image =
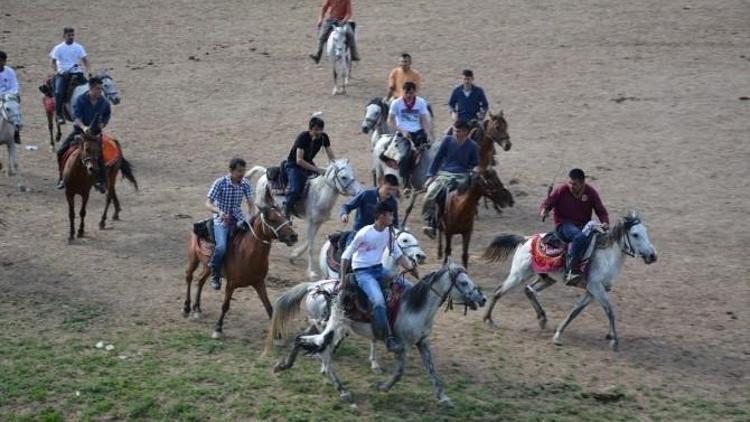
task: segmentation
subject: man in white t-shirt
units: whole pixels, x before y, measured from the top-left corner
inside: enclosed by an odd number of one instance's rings
[[[0,97],[2,97],[9,94],[18,96],[19,92],[19,86],[16,75],[13,69],[6,65],[7,55],[4,51],[0,51]],[[14,142],[20,145],[20,129],[17,125],[14,135]]]
[[[362,289],[367,296],[373,308],[373,317],[372,326],[375,339],[385,339],[387,349],[393,353],[403,351],[403,346],[391,331],[387,320],[385,299],[381,287],[381,282],[386,275],[381,262],[386,247],[402,267],[408,270],[414,270],[414,265],[402,252],[391,229],[393,221],[393,210],[386,202],[380,202],[375,209],[375,224],[365,226],[357,232],[353,240],[342,254],[341,263],[341,290],[345,288],[347,281],[346,275],[351,262],[357,285]]]
[[[56,111],[58,124],[64,124],[63,107],[65,100],[66,91],[71,78],[83,76],[84,70],[80,65],[82,62],[86,70],[90,70],[91,68],[87,58],[87,54],[83,46],[75,42],[75,30],[71,27],[65,27],[63,30],[63,42],[55,46],[50,53],[51,65],[55,77],[54,82],[55,91]]]
[[[411,142],[412,148],[418,151],[429,147],[429,140],[427,135],[429,128],[429,123],[430,116],[426,101],[422,98],[416,95],[416,84],[413,82],[405,82],[403,85],[403,95],[391,103],[389,111],[388,122],[391,127],[395,132]],[[401,160],[399,164],[399,174],[403,181],[405,189],[410,187],[410,178],[415,162],[413,158],[409,156]]]

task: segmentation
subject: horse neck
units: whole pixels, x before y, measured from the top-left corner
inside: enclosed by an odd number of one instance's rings
[[[607,246],[595,249],[591,259],[592,263],[592,269],[596,268],[613,269],[615,277],[621,269],[624,262],[625,254],[623,250],[623,238],[621,237],[617,239],[613,239]]]
[[[490,135],[490,130],[497,130],[493,128],[489,130],[483,130],[483,135],[479,143],[479,150],[480,168],[486,169],[491,162],[493,156],[495,152],[494,142]]]
[[[336,200],[338,197],[338,190],[327,181],[328,174],[328,170],[324,175],[314,179],[311,181],[308,195],[314,195],[316,198],[309,198],[315,200],[312,203],[314,210],[329,211],[335,204]]]
[[[451,199],[451,208],[454,208],[454,212],[457,217],[457,221],[473,221],[475,212],[479,201],[483,193],[481,185],[470,181],[471,185],[466,192],[454,195]]]
[[[431,288],[425,288],[423,293],[427,295],[424,306],[417,312],[412,311],[402,303],[398,318],[407,318],[411,321],[405,326],[421,331],[432,326],[436,314],[443,302],[443,297],[448,297],[451,284],[450,273],[445,270],[438,279],[433,281]]]
[[[271,242],[274,240],[273,236],[268,229],[264,230],[263,224],[260,217],[256,217],[250,224],[254,233],[244,232],[238,233],[241,238],[239,243],[244,246],[239,248],[238,252],[247,255],[247,257],[251,257],[264,254],[267,256],[269,254],[271,247],[271,243],[263,243],[266,242]]]

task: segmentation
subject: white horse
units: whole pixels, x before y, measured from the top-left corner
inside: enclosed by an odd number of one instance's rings
[[[7,147],[9,158],[7,171],[7,176],[11,177],[15,175],[17,187],[21,192],[26,190],[22,183],[18,167],[16,145],[14,141],[15,130],[22,127],[20,100],[17,94],[5,94],[0,99],[0,145],[5,144]],[[0,170],[2,167],[2,163],[0,163]]]
[[[322,360],[321,372],[327,374],[344,400],[351,401],[351,395],[342,385],[335,373],[332,360],[334,349],[350,331],[374,341],[374,336],[371,324],[350,321],[346,317],[339,299],[341,295],[326,294],[331,288],[323,286],[323,291],[317,288],[326,281],[315,283],[301,283],[291,289],[276,300],[272,322],[266,347],[268,351],[274,339],[283,334],[284,326],[299,309],[300,302],[306,296],[311,325],[304,334],[297,337],[293,348],[285,360],[273,367],[275,372],[291,368],[300,349],[318,354]],[[438,400],[442,405],[453,406],[436,375],[429,340],[434,318],[440,306],[449,298],[462,303],[474,310],[485,304],[486,298],[479,288],[469,277],[464,268],[449,260],[440,270],[427,275],[417,284],[405,291],[401,299],[397,318],[394,323],[394,334],[406,345],[416,345],[419,351]],[[396,354],[397,367],[390,380],[377,386],[380,391],[388,391],[403,376],[405,364],[405,351]],[[318,335],[320,325],[325,325],[324,330]]]
[[[364,118],[360,126],[363,134],[367,134],[372,132],[371,139],[371,148],[375,147],[376,143],[381,137],[381,135],[393,133],[387,122],[390,104],[385,97],[375,97],[366,106]]]
[[[352,31],[348,23],[344,25],[335,25],[331,31],[327,40],[326,50],[326,54],[332,67],[334,87],[331,95],[346,94],[346,88],[349,83],[351,72],[351,54],[350,47],[347,42],[347,35]],[[340,89],[338,79],[340,73],[342,84]]]
[[[372,152],[372,160],[374,183],[386,174],[394,174],[399,178],[399,182],[403,185],[398,169],[394,167],[409,154],[411,154],[411,145],[409,141],[400,137],[393,139],[393,135],[382,135],[376,142]],[[427,178],[427,174],[430,166],[440,147],[440,142],[432,142],[428,148],[422,152],[419,161],[413,169],[410,182],[412,187],[418,190],[424,188],[424,184]],[[384,159],[390,160],[393,167],[387,165]]]
[[[306,224],[306,240],[292,252],[291,259],[299,258],[307,249],[308,253],[308,262],[307,275],[312,280],[317,279],[318,275],[313,269],[315,238],[321,225],[330,218],[331,209],[335,206],[338,195],[353,196],[359,193],[363,188],[357,180],[353,168],[348,159],[339,159],[329,165],[323,175],[309,180],[308,194],[304,200],[304,209],[303,214]],[[266,167],[256,166],[246,172],[245,178],[252,179],[257,176],[256,191],[256,198],[263,198],[260,205],[272,205],[264,203],[265,193],[268,188],[268,182],[266,174]],[[274,201],[278,207],[283,206],[286,197],[275,196]]]
[[[619,345],[619,338],[616,331],[614,310],[610,303],[608,295],[622,267],[625,256],[640,256],[647,265],[657,261],[657,253],[648,236],[647,229],[636,212],[631,212],[620,220],[609,232],[599,237],[591,256],[587,274],[575,285],[586,290],[561,324],[557,328],[553,338],[554,344],[561,345],[561,335],[569,323],[594,299],[601,305],[609,320],[609,331],[606,337],[611,343],[613,350],[617,352]],[[490,305],[485,313],[484,321],[494,326],[491,314],[497,300],[511,289],[534,276],[538,277],[535,283],[526,287],[526,295],[534,306],[541,329],[546,325],[546,316],[538,300],[538,293],[557,281],[547,274],[535,274],[531,267],[531,238],[515,235],[499,235],[485,251],[485,258],[491,261],[502,261],[515,251],[510,272],[505,281],[496,289]]]

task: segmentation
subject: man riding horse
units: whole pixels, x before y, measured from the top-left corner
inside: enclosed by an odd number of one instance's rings
[[[288,180],[288,191],[284,210],[287,218],[291,217],[297,202],[301,199],[305,188],[307,178],[313,175],[324,175],[326,170],[316,166],[313,160],[322,147],[325,150],[330,162],[334,162],[335,158],[328,135],[324,131],[325,122],[320,117],[312,117],[309,122],[308,129],[298,135],[283,166]]]
[[[548,195],[541,205],[540,214],[545,220],[551,210],[554,210],[554,223],[556,227],[556,233],[561,240],[569,244],[566,259],[566,285],[581,277],[580,263],[589,241],[589,235],[583,231],[584,226],[590,221],[593,210],[605,229],[609,226],[608,213],[597,191],[585,182],[585,172],[577,167],[569,171],[569,182],[560,185]]]
[[[352,230],[343,234],[344,238],[341,244],[345,246],[349,245],[353,239],[355,233],[367,225],[374,224],[375,218],[375,210],[380,203],[385,203],[389,205],[393,211],[394,215],[393,226],[399,228],[398,205],[398,201],[396,197],[399,193],[399,183],[397,177],[391,174],[386,174],[378,187],[364,190],[343,204],[340,209],[340,219],[343,224],[347,224],[349,220],[349,213],[354,210],[357,211]]]
[[[403,85],[403,95],[391,103],[389,111],[388,122],[395,132],[411,143],[412,149],[418,152],[429,147],[429,141],[428,136],[430,121],[430,115],[425,100],[416,94],[416,85],[412,82],[405,82]],[[403,181],[405,188],[410,188],[411,184],[410,179],[416,160],[408,155],[399,162],[399,174]]]
[[[386,247],[404,269],[413,271],[414,265],[402,252],[391,229],[394,211],[386,202],[380,202],[375,209],[375,220],[373,224],[365,226],[357,232],[352,241],[342,255],[341,263],[340,284],[342,292],[346,287],[348,280],[347,275],[350,263],[353,269],[355,281],[365,294],[373,308],[373,320],[372,324],[375,338],[385,339],[388,350],[395,353],[403,351],[403,345],[398,338],[394,336],[388,323],[385,305],[385,300],[381,286],[386,275],[381,262]]]
[[[11,67],[6,65],[7,55],[4,51],[0,51],[0,99],[6,95],[14,95],[18,97],[20,103],[19,88],[19,84],[15,72]],[[16,144],[20,144],[20,133],[21,125],[15,125],[14,141]]]
[[[319,63],[323,49],[334,26],[349,25],[347,32],[347,42],[350,48],[352,61],[360,61],[356,45],[356,39],[353,31],[353,27],[350,23],[352,16],[352,9],[351,0],[324,0],[320,12],[317,22],[317,28],[319,29],[318,40],[318,46],[316,52],[309,56],[316,64]]]
[[[88,61],[87,54],[83,46],[75,41],[75,32],[73,27],[65,27],[63,30],[63,42],[53,48],[49,56],[51,60],[50,64],[54,75],[53,85],[54,85],[57,122],[60,126],[66,123],[63,113],[63,107],[68,93],[73,90],[70,86],[71,82],[80,81],[84,81],[83,70],[79,64],[82,62],[86,69],[90,71],[91,67]]]
[[[227,244],[233,230],[237,227],[241,227],[249,221],[242,209],[242,201],[246,199],[249,212],[253,213],[254,207],[252,189],[249,182],[244,178],[247,163],[241,158],[233,158],[229,164],[229,174],[216,179],[209,190],[207,197],[206,207],[213,212],[214,241],[215,245],[213,256],[209,262],[209,267],[212,272],[211,285],[215,290],[219,290],[221,286],[221,275],[224,257],[227,251]]]
[[[488,101],[482,88],[478,86],[474,85],[474,75],[471,69],[466,69],[462,71],[463,83],[453,90],[448,103],[451,116],[454,122],[459,119],[467,122],[471,122],[475,120],[480,121],[484,120],[485,115],[489,108]]]
[[[422,232],[433,240],[436,235],[437,221],[435,209],[435,202],[440,193],[451,186],[456,186],[468,182],[471,172],[479,172],[478,148],[475,142],[469,138],[470,127],[466,121],[459,119],[453,124],[453,135],[446,135],[441,142],[440,147],[430,167],[426,183],[427,189],[423,205],[422,215],[425,225]]]
[[[102,80],[96,77],[92,77],[89,81],[89,90],[78,98],[72,108],[73,120],[73,130],[61,145],[57,152],[57,157],[59,165],[59,172],[58,189],[64,189],[64,183],[62,177],[63,164],[61,160],[66,151],[74,142],[77,136],[83,134],[88,134],[95,135],[101,145],[101,138],[102,132],[110,120],[111,112],[110,103],[102,96]],[[99,168],[95,188],[101,193],[105,193],[105,172],[103,156],[101,152],[104,148],[100,148],[99,163]]]

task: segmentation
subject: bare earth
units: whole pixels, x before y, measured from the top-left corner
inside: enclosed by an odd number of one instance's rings
[[[500,177],[515,180],[516,206],[500,216],[482,208],[472,240],[470,274],[489,294],[508,270],[477,259],[494,235],[503,232],[529,234],[551,228],[537,218],[537,207],[554,175],[559,183],[569,167],[585,167],[614,217],[634,207],[641,211],[660,258],[653,266],[629,259],[612,294],[622,339],[620,353],[613,353],[604,339],[607,317],[593,304],[567,329],[562,349],[551,344],[552,330],[573,304],[579,291],[554,285],[543,296],[551,326],[540,333],[528,302],[519,291],[503,299],[495,311],[498,331],[483,326],[480,313],[439,313],[433,338],[438,368],[452,364],[481,381],[498,376],[498,357],[512,355],[521,365],[501,370],[516,377],[555,379],[569,373],[591,388],[610,385],[654,385],[676,394],[746,401],[749,395],[750,309],[747,256],[750,161],[750,102],[739,99],[750,94],[750,5],[741,0],[703,2],[601,1],[524,2],[479,0],[470,3],[440,0],[413,2],[410,14],[399,1],[354,2],[363,62],[354,66],[354,79],[346,96],[330,97],[331,77],[326,65],[315,67],[307,57],[312,48],[317,1],[149,1],[3,1],[0,10],[0,48],[7,51],[22,83],[25,145],[39,145],[39,151],[20,151],[21,171],[31,193],[16,192],[12,179],[0,176],[0,217],[10,226],[0,234],[0,313],[11,322],[17,306],[30,306],[33,292],[61,304],[72,300],[106,304],[110,323],[123,326],[136,317],[158,326],[181,326],[208,334],[220,308],[220,295],[207,289],[203,298],[207,319],[199,323],[184,322],[179,314],[184,296],[185,242],[193,219],[205,217],[204,198],[211,181],[223,174],[229,158],[240,154],[252,164],[277,165],[312,112],[322,111],[337,155],[352,159],[361,181],[370,185],[369,139],[358,131],[365,103],[384,92],[386,76],[402,51],[409,51],[426,80],[425,97],[434,104],[440,129],[449,123],[445,103],[461,69],[472,68],[495,109],[505,110],[514,148],[498,153]],[[123,219],[101,232],[97,227],[104,197],[93,192],[87,220],[88,236],[68,247],[66,207],[63,194],[55,189],[56,172],[37,86],[48,72],[47,55],[64,24],[73,24],[96,69],[108,68],[119,85],[123,102],[114,108],[109,132],[122,141],[126,157],[134,164],[141,191],[119,182]],[[225,325],[228,343],[244,337],[260,338],[268,323],[253,290],[239,291]],[[305,276],[303,263],[289,264],[286,246],[274,245],[269,283],[272,299]],[[421,238],[430,255],[429,268],[437,267],[435,242]],[[318,242],[340,226],[332,220],[321,231]],[[479,341],[462,341],[466,332],[479,332]],[[408,365],[420,365],[415,354]]]

